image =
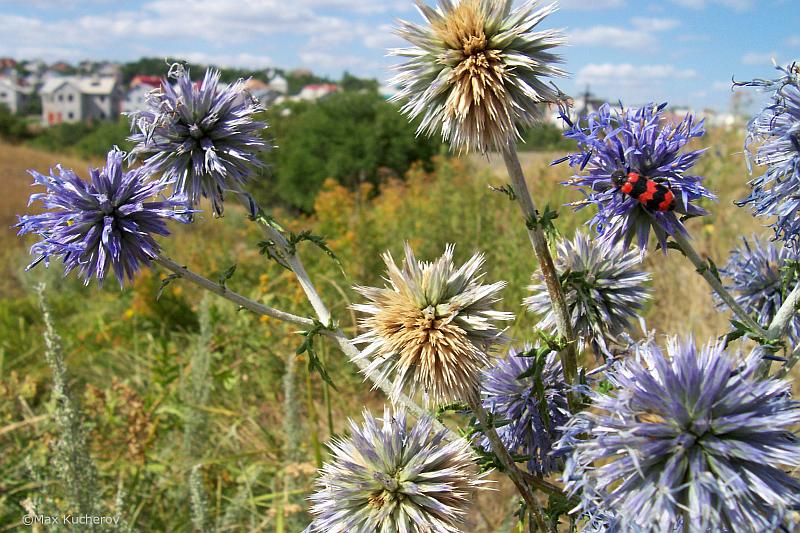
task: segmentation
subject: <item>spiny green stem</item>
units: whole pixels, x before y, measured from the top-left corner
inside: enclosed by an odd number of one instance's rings
[[[267,316],[290,323],[302,326],[308,329],[316,326],[313,320],[275,309],[249,299],[216,282],[210,280],[188,269],[163,255],[155,257],[156,262],[185,279],[240,306],[257,314]],[[366,370],[368,363],[357,358],[358,351],[347,336],[339,329],[324,329],[320,333],[332,338],[348,358],[354,361],[362,372]],[[412,399],[405,395],[401,395],[397,403],[405,407],[407,411],[416,417],[430,416],[428,412],[415,403]],[[329,324],[331,317],[309,280],[303,268],[302,275],[306,277],[306,282],[301,284],[316,295],[314,299],[321,308],[325,313],[318,313],[319,321],[328,320],[323,324]],[[436,431],[446,431],[446,438],[450,441],[461,438],[458,434],[434,418],[433,423]],[[391,386],[386,380],[374,384],[388,396],[391,392]]]
[[[491,445],[493,451],[505,469],[505,472],[514,484],[526,503],[529,511],[534,518],[538,526],[542,532],[550,531],[555,533],[555,529],[548,526],[541,506],[530,486],[526,484],[522,473],[515,463],[499,436],[493,424],[490,420],[479,399],[470,400],[470,405]]]
[[[569,311],[567,307],[558,273],[555,268],[545,234],[541,227],[529,227],[527,221],[536,219],[537,211],[533,198],[528,188],[525,178],[517,153],[513,139],[502,152],[505,164],[511,180],[516,199],[519,205],[528,230],[528,235],[539,263],[539,267],[541,271],[551,300],[558,333],[567,341],[566,348],[559,353],[565,377],[567,382],[574,386],[578,385],[576,342]],[[579,402],[576,393],[573,392],[568,396],[570,407],[574,412]]]
[[[721,282],[709,269],[707,263],[702,260],[689,241],[686,235],[678,231],[672,237],[678,245],[683,253],[692,263],[700,274],[725,303],[733,312],[737,318],[759,335],[765,336],[767,332],[737,303],[731,295],[724,287]]]

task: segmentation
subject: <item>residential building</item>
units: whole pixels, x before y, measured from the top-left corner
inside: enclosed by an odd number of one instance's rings
[[[304,86],[296,99],[308,101],[313,101],[338,91],[339,89],[337,85],[329,83],[324,83],[320,84],[313,84]]]
[[[127,92],[122,103],[122,112],[130,113],[147,109],[147,97],[149,93],[161,87],[161,78],[154,76],[137,75],[132,79],[129,90]]]
[[[2,77],[0,80],[0,105],[4,105],[10,112],[16,114],[23,111],[28,100],[32,94],[32,88],[21,86],[15,77]]]
[[[121,105],[121,91],[115,77],[65,77],[48,79],[40,90],[42,101],[43,123],[46,126],[67,122],[91,121],[100,120],[116,120],[119,114]]]

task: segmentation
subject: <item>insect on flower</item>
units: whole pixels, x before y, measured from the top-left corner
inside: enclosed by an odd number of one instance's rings
[[[643,176],[635,172],[630,172],[626,175],[624,171],[617,170],[612,173],[611,178],[612,182],[622,193],[626,194],[635,199],[641,204],[649,210],[662,212],[669,211],[673,211],[676,205],[674,193],[659,180]]]

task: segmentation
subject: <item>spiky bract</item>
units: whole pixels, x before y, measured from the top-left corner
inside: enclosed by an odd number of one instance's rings
[[[269,146],[259,135],[267,123],[255,120],[254,115],[263,109],[245,88],[242,79],[224,88],[219,85],[220,71],[208,69],[201,83],[193,83],[187,69],[175,64],[168,75],[175,80],[174,85],[165,78],[161,89],[150,94],[147,100],[149,108],[132,114],[132,134],[130,140],[136,143],[131,152],[131,158],[141,159],[151,173],[162,173],[167,178],[174,179],[176,192],[185,193],[193,206],[198,204],[201,196],[210,198],[215,214],[222,214],[225,191],[241,192],[241,187],[253,173],[255,168],[263,166],[257,154]]]
[[[752,188],[750,195],[737,204],[742,205],[751,204],[755,216],[776,217],[771,225],[777,237],[781,238],[795,248],[800,241],[800,66],[793,64],[787,67],[776,67],[783,75],[775,80],[758,80],[744,84],[761,87],[771,92],[771,103],[750,121],[744,150],[748,158],[748,166],[752,172],[752,163],[765,167],[764,173],[756,177],[749,183]]]
[[[609,343],[620,344],[618,336],[629,329],[631,320],[635,318],[651,295],[646,285],[651,278],[650,273],[640,270],[641,256],[630,249],[626,251],[620,244],[588,238],[586,234],[578,232],[572,240],[561,240],[557,246],[556,269],[561,279],[574,330],[581,340],[587,342],[599,353],[609,355]],[[534,277],[535,284],[528,287],[533,294],[524,300],[530,311],[543,316],[537,327],[553,333],[557,332],[555,318],[550,297],[543,279],[540,275]]]
[[[607,509],[619,518],[623,530],[671,532],[688,516],[688,530],[697,533],[712,531],[760,532],[776,530],[788,510],[800,504],[800,481],[787,472],[800,465],[800,440],[795,432],[800,419],[800,403],[792,399],[790,382],[757,377],[761,355],[758,349],[745,358],[726,351],[721,342],[698,349],[693,340],[669,340],[666,355],[652,343],[642,345],[635,357],[629,357],[605,375],[614,390],[610,393],[592,392],[593,407],[576,415],[567,426],[560,445],[572,450],[564,475],[569,489],[583,492],[585,510]]]
[[[704,215],[705,211],[693,203],[703,198],[714,199],[714,195],[701,184],[703,178],[688,174],[703,150],[681,151],[691,140],[704,134],[703,121],[696,123],[691,113],[676,123],[666,120],[662,114],[667,104],[649,104],[641,108],[612,110],[610,104],[605,104],[582,120],[570,125],[564,136],[577,141],[579,151],[555,161],[554,165],[566,161],[578,172],[587,172],[586,176],[578,174],[564,184],[580,188],[587,198],[574,204],[577,210],[594,204],[599,210],[589,223],[604,239],[614,243],[623,242],[626,249],[634,239],[642,252],[647,248],[651,227],[665,251],[667,236],[687,232],[677,215]],[[674,211],[648,210],[637,200],[623,193],[613,183],[611,174],[618,170],[626,173],[635,172],[643,176],[660,181],[674,193],[676,206]]]
[[[100,169],[90,169],[90,181],[81,180],[74,171],[57,166],[48,176],[32,170],[34,184],[46,187],[46,192],[31,195],[29,205],[39,199],[47,211],[40,214],[20,216],[17,226],[20,234],[35,233],[42,239],[31,247],[31,253],[39,256],[28,269],[43,261],[47,266],[51,257],[60,257],[67,273],[76,269],[86,285],[94,276],[101,285],[111,267],[121,286],[126,277],[131,280],[142,264],[147,264],[159,254],[160,247],[152,235],[169,235],[165,222],[170,219],[186,222],[186,215],[190,213],[184,196],[175,196],[154,201],[147,200],[162,193],[169,185],[169,181],[148,179],[148,171],[142,167],[123,171],[124,154],[115,147],[108,153],[106,165]]]
[[[788,294],[797,285],[800,274],[800,251],[754,237],[749,241],[743,237],[741,246],[732,252],[727,264],[720,272],[726,280],[725,288],[731,292],[735,300],[748,314],[754,315],[761,326],[768,327]],[[796,314],[789,323],[788,332],[792,345],[797,345],[800,340],[800,315]]]
[[[350,421],[351,436],[334,440],[331,444],[332,458],[323,468],[317,483],[318,491],[311,496],[311,512],[315,518],[308,531],[316,533],[385,533],[414,532],[457,533],[463,531],[463,523],[474,492],[486,483],[477,471],[474,455],[467,441],[462,439],[449,442],[445,439],[446,430],[434,431],[431,418],[423,418],[411,427],[403,411],[392,413],[385,408],[382,425],[365,410],[363,426]]]
[[[448,245],[440,258],[430,263],[417,260],[410,246],[406,244],[404,264],[399,268],[388,251],[383,257],[387,266],[389,287],[355,287],[370,303],[353,305],[354,309],[366,314],[359,322],[365,332],[353,341],[357,344],[367,344],[357,357],[369,363],[366,373],[376,383],[393,376],[391,401],[396,401],[405,388],[412,394],[419,389],[425,392],[434,404],[478,400],[480,372],[489,364],[488,350],[492,344],[504,340],[503,330],[496,323],[513,319],[513,314],[493,310],[492,306],[500,300],[498,294],[505,286],[505,281],[484,285],[480,281],[483,275],[480,271],[484,261],[483,254],[476,254],[458,269],[453,265],[453,245]]]
[[[497,432],[510,453],[519,456],[528,456],[527,465],[530,472],[540,475],[546,475],[559,469],[563,462],[558,458],[551,455],[554,442],[558,440],[560,433],[559,428],[567,423],[569,416],[567,397],[568,386],[564,380],[560,361],[556,352],[550,352],[540,361],[534,356],[522,356],[517,350],[511,349],[506,359],[499,359],[484,372],[481,384],[481,393],[483,405],[494,417],[498,424]],[[484,436],[480,445],[490,450],[490,443]],[[521,354],[530,355],[528,346]]]
[[[428,24],[422,25],[401,21],[396,33],[411,43],[412,47],[392,50],[391,54],[407,58],[406,62],[397,67],[398,74],[391,82],[400,89],[394,100],[404,102],[402,111],[411,117],[421,117],[418,133],[439,134],[459,150],[503,150],[520,135],[520,129],[531,125],[542,115],[539,107],[542,102],[553,102],[559,99],[559,92],[542,79],[565,74],[557,65],[562,61],[550,49],[563,43],[560,32],[551,30],[534,31],[540,22],[557,8],[554,3],[540,8],[536,0],[526,2],[512,11],[512,0],[439,0],[438,7],[433,8],[418,0],[416,5]]]

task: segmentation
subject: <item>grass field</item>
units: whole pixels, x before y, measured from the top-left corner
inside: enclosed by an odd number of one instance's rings
[[[228,531],[270,530],[295,532],[305,519],[303,498],[310,488],[313,470],[325,458],[324,441],[344,428],[347,417],[357,417],[364,405],[378,409],[386,400],[368,387],[337,351],[323,342],[321,352],[338,390],[328,388],[293,355],[301,340],[293,328],[236,311],[227,301],[204,297],[193,285],[175,281],[155,300],[164,272],[147,271],[123,291],[111,281],[103,290],[60,275],[58,265],[25,273],[29,240],[16,237],[9,227],[26,208],[30,180],[26,168],[43,171],[59,162],[82,173],[89,163],[0,143],[0,337],[0,531],[15,529],[22,515],[21,501],[46,489],[58,503],[58,485],[52,485],[51,447],[58,434],[48,415],[54,407],[49,402],[50,372],[43,359],[42,322],[32,287],[44,281],[57,329],[62,334],[72,390],[84,405],[104,502],[112,504],[120,486],[125,494],[120,512],[141,531],[191,531],[187,479],[193,465],[200,463],[210,522]],[[504,183],[496,157],[438,161],[434,173],[413,169],[404,181],[387,182],[378,194],[367,188],[351,192],[331,182],[317,198],[315,217],[292,217],[279,211],[274,214],[293,230],[308,229],[325,236],[342,261],[345,276],[326,255],[309,246],[300,249],[311,275],[340,323],[353,334],[356,320],[347,306],[356,299],[352,284],[380,284],[380,253],[387,248],[396,256],[407,239],[424,259],[436,256],[447,242],[457,242],[457,258],[463,260],[479,249],[487,254],[487,280],[508,280],[502,308],[519,313],[510,332],[519,342],[529,337],[536,318],[522,312],[521,301],[535,264],[515,205],[486,186]],[[230,208],[221,220],[204,213],[192,226],[173,227],[174,235],[161,241],[168,255],[213,279],[234,263],[239,265],[228,286],[248,296],[288,311],[310,316],[302,291],[289,273],[258,254],[259,232],[238,209]],[[703,141],[711,147],[698,166],[720,203],[707,206],[713,215],[687,222],[698,250],[721,264],[740,236],[766,232],[747,213],[732,204],[748,190],[740,138],[715,131]],[[693,334],[701,342],[727,332],[728,317],[716,309],[707,287],[680,254],[651,252],[644,265],[653,272],[654,298],[646,312],[647,325],[664,334]],[[538,203],[559,206],[580,197],[560,185],[569,168],[548,166],[556,154],[525,154],[524,165]],[[480,495],[470,520],[470,531],[510,531],[510,515],[516,508],[506,484],[497,492]],[[561,206],[557,229],[570,236],[586,219]],[[24,464],[28,458],[42,477],[38,482]],[[208,360],[208,372],[198,371],[198,361]],[[196,403],[198,387],[206,394]]]

